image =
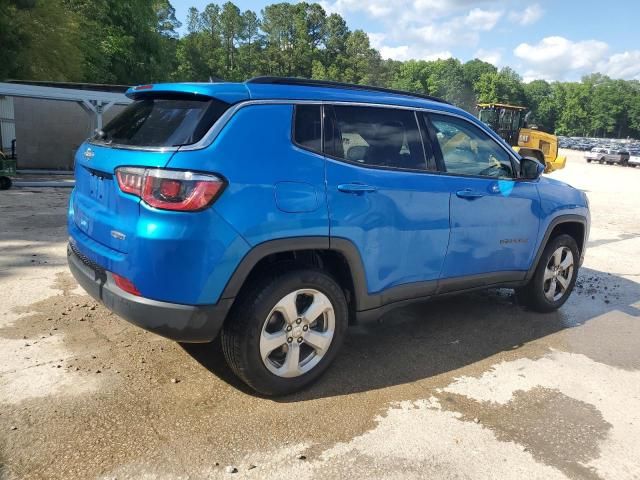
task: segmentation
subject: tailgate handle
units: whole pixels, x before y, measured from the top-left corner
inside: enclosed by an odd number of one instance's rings
[[[347,184],[341,184],[337,186],[338,190],[345,193],[358,194],[375,192],[377,190],[376,187],[364,184],[354,183],[349,183]]]

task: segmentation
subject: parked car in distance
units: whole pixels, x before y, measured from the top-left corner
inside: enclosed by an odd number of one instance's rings
[[[262,395],[283,395],[300,389],[318,378],[338,354],[349,324],[379,318],[384,312],[413,301],[489,287],[515,288],[521,305],[546,313],[560,308],[571,294],[584,255],[591,220],[585,193],[566,184],[541,175],[544,167],[535,159],[519,157],[499,136],[472,115],[441,100],[405,92],[320,81],[261,77],[242,83],[160,84],[130,88],[126,94],[134,101],[91,139],[81,145],[75,157],[75,182],[68,209],[68,264],[81,287],[129,322],[178,342],[210,342],[220,334],[224,356],[236,375]]]
[[[588,163],[596,161],[602,164],[606,163],[610,165],[615,164],[626,165],[629,160],[629,153],[628,151],[615,148],[599,148],[595,147],[585,154],[585,158]]]
[[[584,157],[588,164],[593,161],[597,161],[601,163],[605,163],[606,153],[606,149],[596,147],[591,149],[591,151],[587,152]]]

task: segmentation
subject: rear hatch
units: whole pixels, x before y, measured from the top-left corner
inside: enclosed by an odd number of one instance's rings
[[[74,222],[83,233],[101,244],[119,252],[127,253],[132,247],[140,209],[138,197],[121,191],[116,176],[116,168],[125,166],[135,167],[164,168],[180,146],[192,144],[200,140],[230,104],[201,94],[155,91],[142,94],[132,94],[135,100],[91,139],[80,147],[75,158],[76,185],[73,200]]]

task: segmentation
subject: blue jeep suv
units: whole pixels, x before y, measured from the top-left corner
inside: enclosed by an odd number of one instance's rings
[[[337,354],[349,323],[378,317],[395,306],[440,295],[498,286],[515,288],[521,304],[543,313],[559,308],[571,294],[583,258],[590,220],[586,195],[569,185],[541,176],[544,167],[533,159],[520,157],[499,136],[467,112],[438,99],[400,91],[302,79],[261,77],[242,83],[176,84],[141,85],[126,92],[133,102],[77,151],[74,186],[68,213],[70,270],[83,288],[112,311],[136,325],[179,342],[210,342],[220,334],[223,351],[232,370],[256,391],[270,396],[296,391],[320,376]]]

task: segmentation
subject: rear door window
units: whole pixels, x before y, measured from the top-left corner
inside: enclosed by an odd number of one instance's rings
[[[294,143],[301,147],[318,153],[322,153],[321,137],[322,133],[321,128],[321,110],[320,105],[295,105],[295,116],[293,133]]]
[[[143,147],[173,147],[192,144],[200,140],[216,121],[228,108],[229,104],[213,98],[190,95],[146,95],[139,99],[135,100],[94,136],[94,141],[107,144]]]
[[[325,152],[332,157],[368,166],[420,170],[427,170],[424,151],[414,112],[410,110],[387,108],[333,105],[334,114],[333,120],[326,123]]]

